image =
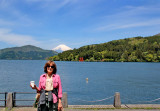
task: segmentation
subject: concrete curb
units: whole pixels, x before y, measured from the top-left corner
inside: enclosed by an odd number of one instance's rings
[[[102,110],[104,109],[108,111],[111,109],[111,110],[115,109],[113,110],[121,111],[125,110],[129,111],[127,110],[136,111],[146,111],[146,109],[150,111],[160,111],[160,104],[122,104],[120,109],[116,109],[113,105],[68,105],[68,108],[64,108],[64,110],[62,111],[80,111],[78,110],[83,111],[93,111],[97,108],[98,109],[102,109]],[[32,107],[15,107],[10,111],[37,111],[37,109]],[[0,111],[6,111],[4,107],[2,108],[1,106]]]
[[[160,104],[121,104],[121,108],[160,108]],[[116,108],[112,105],[68,105],[68,108]]]

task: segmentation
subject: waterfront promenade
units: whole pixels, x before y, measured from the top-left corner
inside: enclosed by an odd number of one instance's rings
[[[64,108],[63,111],[160,111],[160,105],[158,104],[128,104],[126,105],[122,104],[120,109],[113,108],[115,107],[112,105],[68,105],[68,108]],[[37,109],[32,107],[15,107],[10,111],[37,111]],[[9,111],[5,108],[2,108],[1,106],[0,111]]]
[[[76,109],[64,108],[63,111],[160,111],[160,109]],[[31,108],[25,107],[21,108],[23,107],[19,108],[14,108],[10,111],[37,111],[37,109],[35,108]],[[4,108],[0,108],[0,111],[9,111]]]

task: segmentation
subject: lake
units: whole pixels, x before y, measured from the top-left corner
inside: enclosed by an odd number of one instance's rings
[[[77,105],[104,104],[102,105],[109,104],[113,104],[114,99],[113,97],[116,92],[120,92],[120,95],[122,104],[156,104],[160,103],[160,100],[155,100],[160,97],[160,63],[142,63],[134,62],[136,63],[130,62],[74,62],[60,61],[56,61],[57,66],[58,70],[57,72],[61,77],[63,92],[67,92],[68,96],[68,105]],[[29,85],[31,80],[35,81],[36,85],[38,85],[40,75],[44,73],[43,70],[44,64],[47,62],[44,60],[0,60],[0,92],[35,92],[35,90],[32,90]],[[19,95],[20,98],[27,98],[34,99],[35,95],[34,94],[25,96]],[[88,81],[85,79],[88,78]]]

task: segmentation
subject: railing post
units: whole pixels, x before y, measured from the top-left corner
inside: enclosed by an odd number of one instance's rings
[[[6,104],[7,96],[7,92],[5,92],[5,106],[6,108]]]
[[[13,107],[17,106],[16,105],[16,92],[14,92],[13,95]]]
[[[121,108],[120,93],[118,92],[116,92],[114,98],[114,107],[117,108]]]
[[[65,92],[63,93],[62,102],[63,108],[67,108],[68,106],[67,93]]]
[[[6,106],[10,111],[13,107],[13,92],[12,94],[11,92],[7,94],[7,99]]]

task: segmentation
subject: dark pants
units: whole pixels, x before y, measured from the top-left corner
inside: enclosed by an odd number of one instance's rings
[[[44,104],[40,105],[40,111],[58,111],[58,101],[57,103],[53,103],[53,101],[48,101],[48,96],[46,94],[46,104]]]

